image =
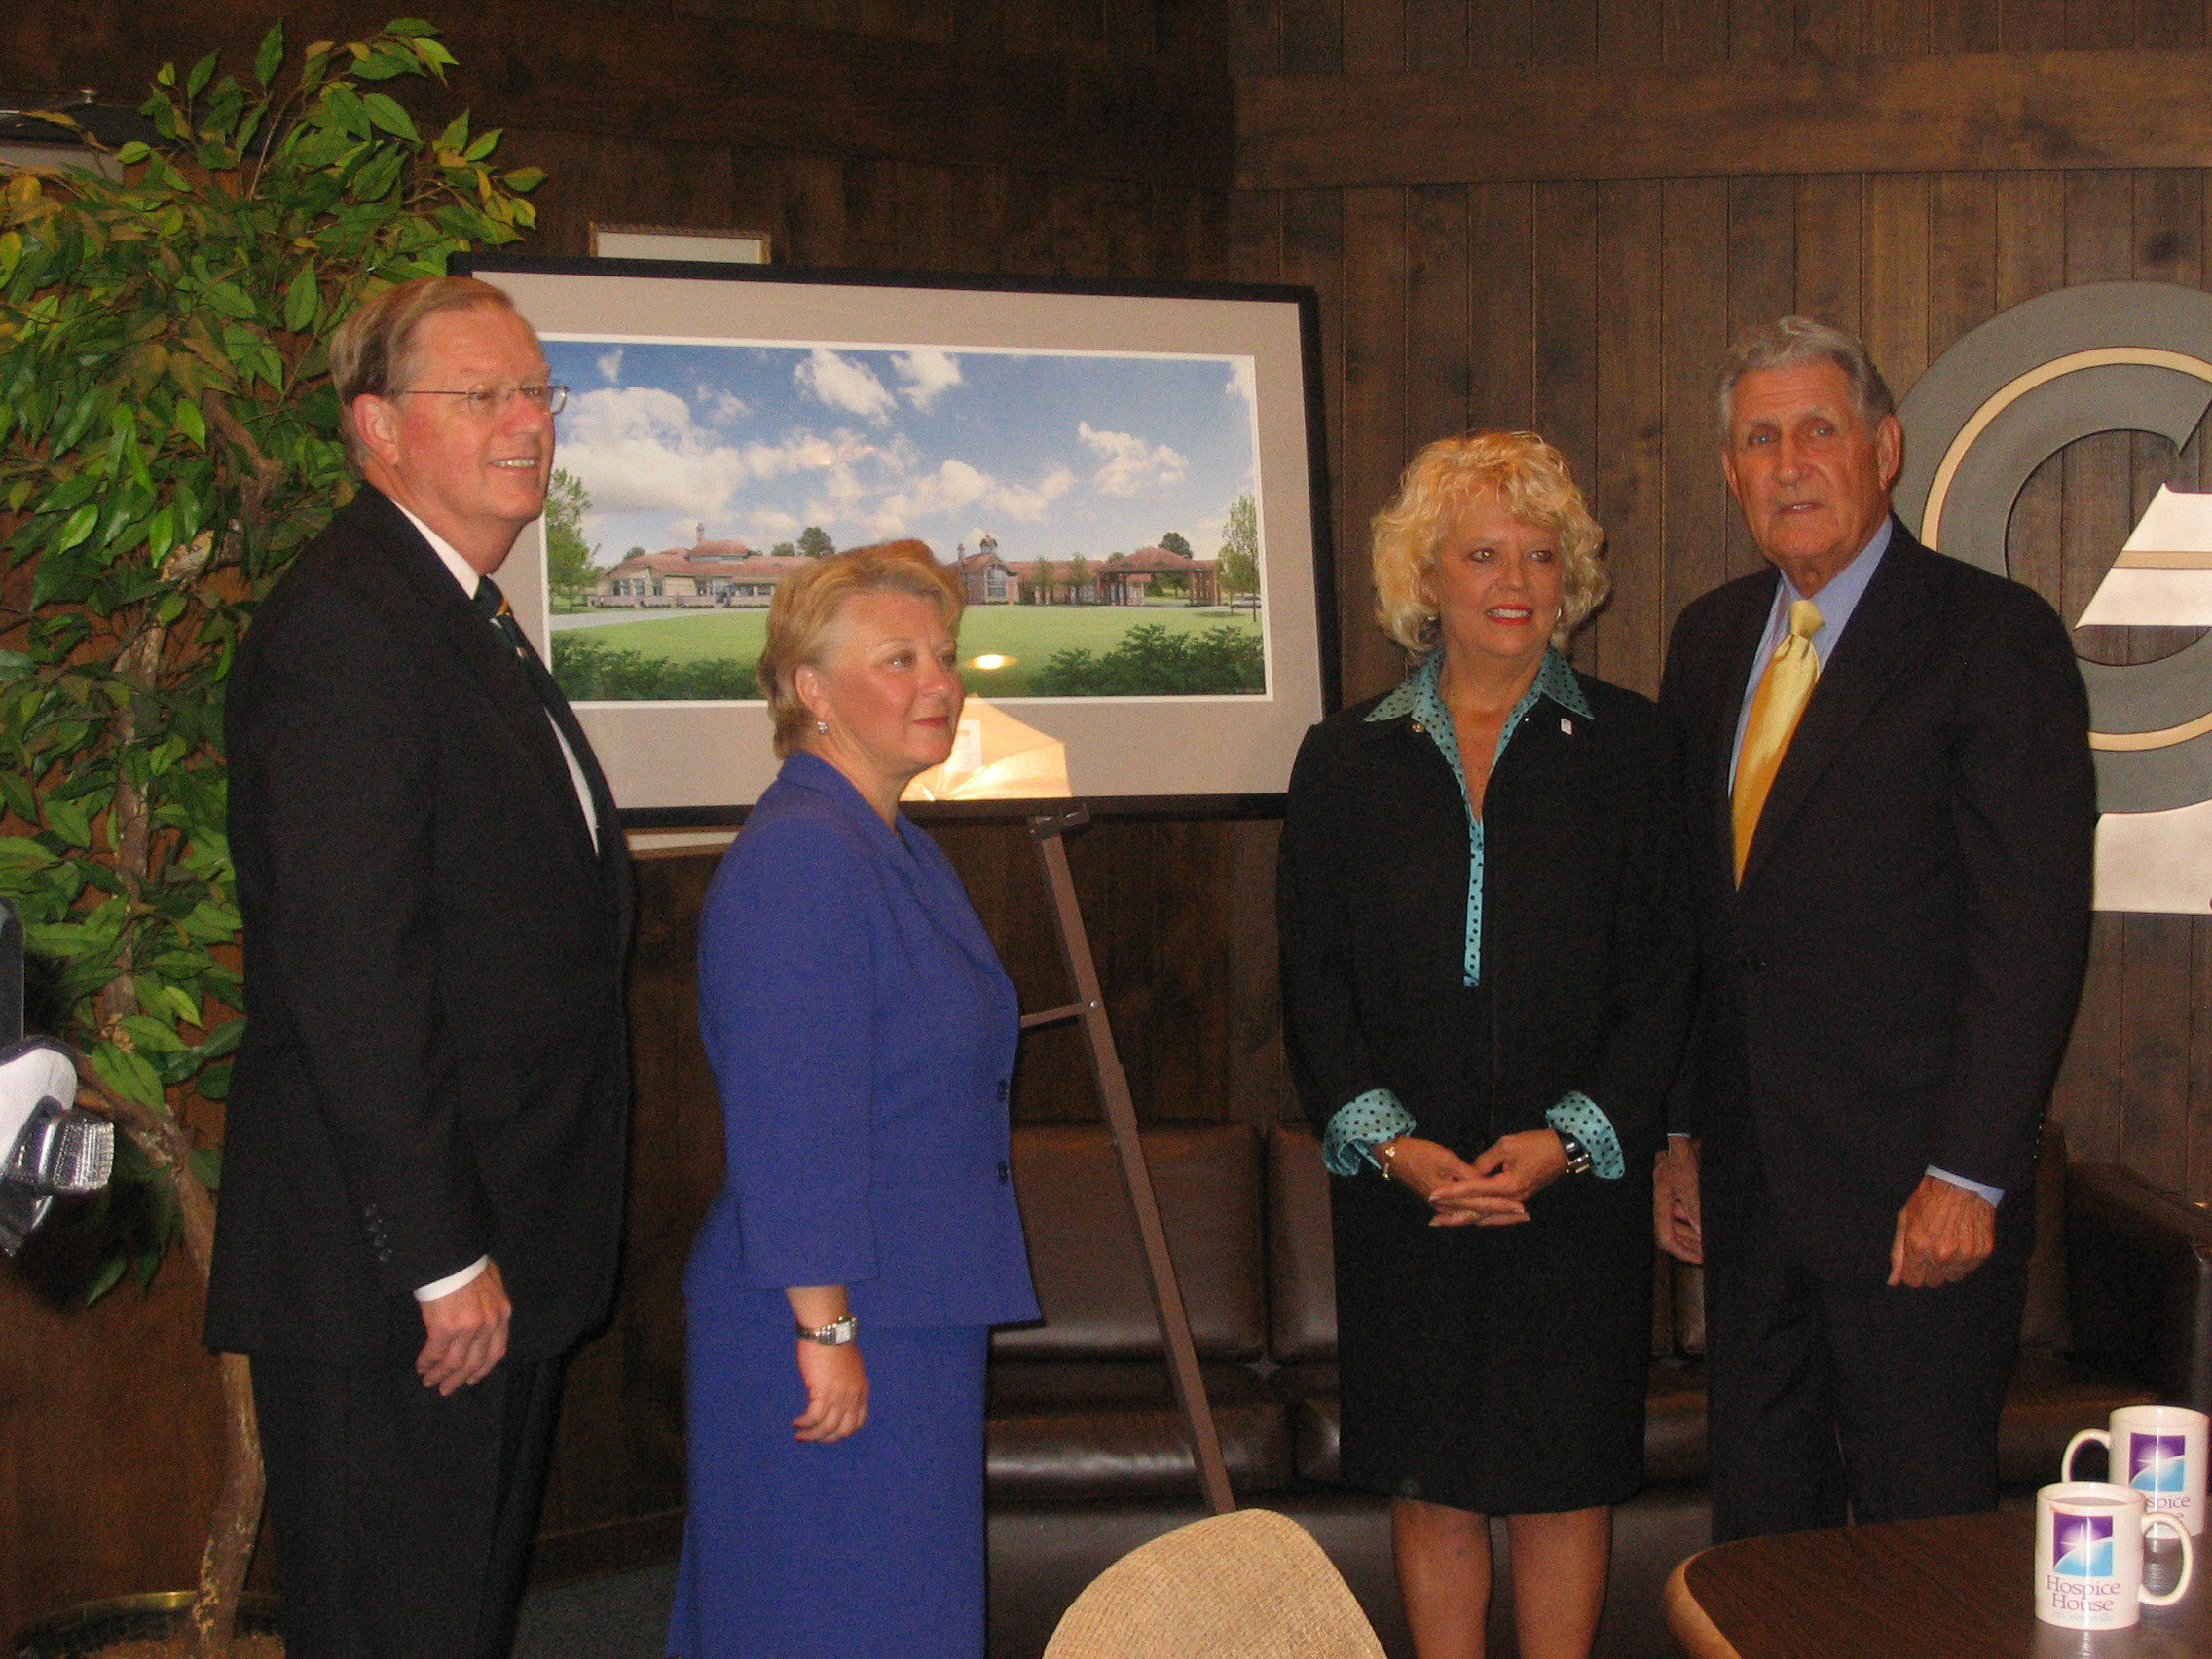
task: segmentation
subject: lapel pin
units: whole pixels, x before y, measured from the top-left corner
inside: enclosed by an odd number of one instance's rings
[[[1574,730],[1573,723],[1569,719],[1563,717],[1559,721],[1561,733],[1572,737]]]

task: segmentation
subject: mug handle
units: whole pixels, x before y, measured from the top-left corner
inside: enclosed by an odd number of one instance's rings
[[[2073,1469],[2075,1456],[2080,1448],[2090,1442],[2101,1443],[2110,1454],[2112,1442],[2111,1435],[2107,1430],[2091,1428],[2078,1432],[2070,1440],[2062,1456],[2061,1479],[2070,1483],[2076,1479]]]
[[[2194,1552],[2191,1537],[2185,1526],[2172,1514],[2160,1514],[2145,1517],[2143,1530],[2146,1539],[2159,1527],[2168,1528],[2181,1542],[2183,1562],[2180,1577],[2173,1589],[2162,1595],[2139,1594],[2139,1602],[2143,1606],[2160,1607],[2173,1604],[2186,1595],[2192,1583],[2194,1574]]]

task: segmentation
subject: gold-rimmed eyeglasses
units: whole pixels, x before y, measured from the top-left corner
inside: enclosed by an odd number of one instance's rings
[[[425,388],[407,388],[390,395],[433,395],[461,398],[470,415],[485,416],[503,410],[510,398],[520,396],[536,409],[550,415],[561,413],[568,399],[569,389],[566,385],[554,383],[502,387],[482,387],[463,390]]]

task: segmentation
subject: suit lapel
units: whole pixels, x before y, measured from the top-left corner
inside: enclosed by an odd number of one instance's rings
[[[1746,862],[1743,886],[1749,887],[1824,773],[1829,768],[1936,624],[1925,596],[1925,563],[1932,557],[1899,527],[1893,528],[1893,539],[1808,702],[1771,790]]]
[[[435,553],[399,509],[373,490],[367,490],[382,515],[381,539],[419,597],[428,608],[455,656],[463,663],[538,769],[568,830],[571,849],[597,879],[600,866],[567,763],[530,674],[517,659],[500,632],[485,621]],[[603,840],[620,832],[594,757],[563,700],[559,714],[569,716],[563,729],[575,750],[600,811]]]

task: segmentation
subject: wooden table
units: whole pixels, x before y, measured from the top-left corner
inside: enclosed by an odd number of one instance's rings
[[[1716,1546],[1688,1559],[1669,1577],[1665,1598],[1670,1627],[1691,1659],[2205,1659],[2212,1654],[2212,1594],[2201,1560],[2190,1594],[2172,1608],[2144,1608],[2136,1628],[2111,1632],[2079,1632],[2043,1624],[2034,1617],[2031,1572],[2036,1516],[2030,1511],[1893,1523],[1780,1535]],[[2193,1540],[2203,1554],[2210,1535]]]

